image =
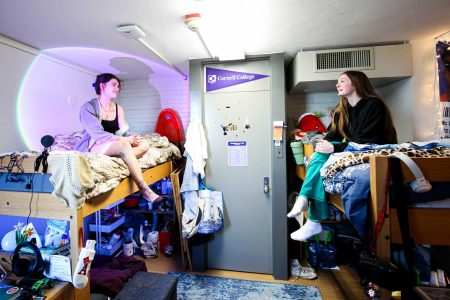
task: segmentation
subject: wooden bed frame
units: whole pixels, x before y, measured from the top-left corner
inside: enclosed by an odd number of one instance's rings
[[[450,245],[450,234],[442,234],[450,231],[450,208],[414,208],[412,207],[408,209],[409,217],[410,233],[415,243],[421,244],[442,245]],[[388,158],[380,156],[372,156],[370,159],[370,181],[371,197],[370,202],[371,216],[371,225],[375,226],[377,216],[383,205],[386,193],[386,182],[388,167]],[[402,240],[395,208],[390,209],[388,203],[387,209],[388,213],[377,242],[377,257],[388,262],[390,261],[390,243],[402,243]],[[450,158],[413,158],[426,178],[431,182],[450,182]],[[401,161],[401,165],[404,182],[409,182],[415,179],[408,167]],[[330,203],[342,211],[344,210],[340,195],[330,194]],[[303,166],[297,166],[296,173],[300,178],[304,179],[305,172]]]
[[[414,242],[418,244],[443,245],[450,246],[450,208],[422,208],[410,207],[408,210],[410,234]],[[371,191],[370,206],[370,220],[373,228],[375,228],[377,216],[383,206],[386,194],[386,183],[388,168],[388,163],[389,157],[373,156],[370,159],[370,187]],[[402,244],[402,239],[398,221],[396,209],[389,207],[389,200],[387,203],[387,212],[383,227],[377,240],[376,254],[379,259],[386,262],[390,262],[391,243]],[[450,182],[450,158],[413,158],[426,178],[431,182]],[[409,182],[415,179],[409,168],[401,161],[401,166],[404,182]],[[330,194],[330,202],[344,213],[344,209],[340,195]],[[298,166],[296,172],[299,177],[304,178],[304,168]],[[382,290],[382,299],[390,299],[390,293]]]
[[[57,199],[50,193],[34,193],[31,205],[31,218],[55,219],[68,221],[70,225],[70,251],[72,271],[75,269],[80,251],[84,244],[83,237],[84,227],[83,218],[129,195],[138,191],[138,187],[130,177],[122,179],[116,188],[92,198],[88,199],[82,207],[78,209],[67,208]],[[22,192],[0,191],[0,215],[17,216],[27,217],[29,212],[29,208],[31,196],[31,192]],[[173,170],[173,163],[169,161],[143,171],[144,179],[149,185],[170,175]],[[89,284],[83,289],[76,289],[69,285],[73,290],[71,299],[90,299],[90,286]],[[22,166],[26,173],[33,173],[34,160],[24,160]]]

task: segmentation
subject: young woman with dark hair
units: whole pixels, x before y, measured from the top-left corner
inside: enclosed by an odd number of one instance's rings
[[[119,79],[114,75],[109,73],[105,73],[97,76],[94,86],[98,98],[94,98],[82,105],[80,112],[80,121],[84,128],[82,137],[75,147],[75,150],[86,152],[93,152],[110,156],[121,157],[128,167],[131,176],[134,180],[139,188],[143,198],[150,202],[158,202],[164,199],[152,191],[143,179],[138,159],[148,151],[150,145],[138,135],[131,134],[125,120],[124,109],[120,106],[112,101],[117,98],[120,91],[121,84]]]
[[[290,235],[293,240],[304,241],[323,230],[319,221],[330,217],[321,175],[320,170],[332,152],[342,152],[350,142],[362,144],[390,144],[397,143],[396,131],[388,108],[375,91],[366,75],[362,72],[356,71],[346,71],[340,75],[336,85],[339,97],[339,102],[332,114],[332,121],[323,140],[318,140],[315,148],[315,152],[308,167],[303,184],[294,206],[287,216],[293,218],[308,209],[308,220],[301,228]]]

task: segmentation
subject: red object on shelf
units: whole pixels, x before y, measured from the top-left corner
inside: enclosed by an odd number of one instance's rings
[[[137,206],[139,201],[139,197],[131,196],[127,196],[129,197],[125,198],[124,204],[123,204],[125,207],[132,208]]]
[[[322,133],[326,132],[326,128],[325,127],[320,120],[315,114],[311,113],[303,113],[299,118],[298,123],[299,121],[298,128],[303,132],[314,131],[318,131]]]
[[[168,108],[161,111],[156,124],[155,131],[162,136],[166,136],[171,143],[178,144],[183,143],[185,138],[184,133],[183,127],[180,119],[176,111],[172,109]]]

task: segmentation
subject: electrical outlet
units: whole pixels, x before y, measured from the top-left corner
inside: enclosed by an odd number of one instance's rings
[[[280,158],[284,157],[283,156],[283,152],[281,147],[275,147],[275,157]]]

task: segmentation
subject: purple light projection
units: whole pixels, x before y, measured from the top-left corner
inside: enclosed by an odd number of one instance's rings
[[[86,101],[96,96],[92,86],[96,75],[100,73],[109,72],[116,74],[123,80],[148,79],[148,83],[156,89],[160,95],[161,107],[171,107],[177,110],[179,106],[183,111],[189,108],[189,93],[188,86],[183,78],[176,72],[164,64],[148,60],[121,52],[103,49],[77,48],[59,48],[47,50],[38,55],[27,71],[22,82],[17,101],[16,112],[18,127],[24,142],[29,150],[41,150],[40,138],[45,135],[65,134],[81,130],[81,126],[78,120],[79,108]],[[173,89],[178,90],[181,95],[174,101]],[[181,113],[186,118],[189,114]],[[134,66],[130,72],[130,64]],[[186,125],[186,119],[182,121]]]

